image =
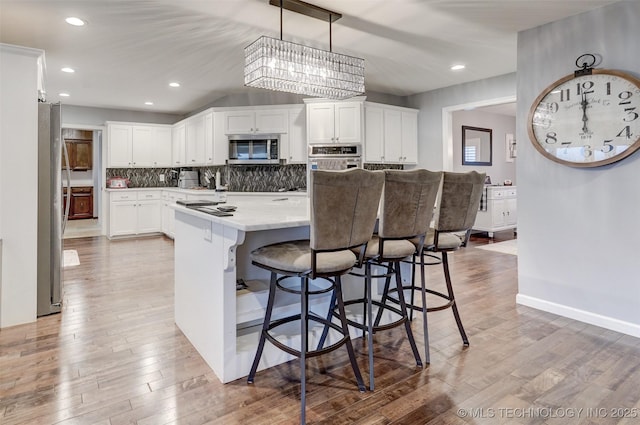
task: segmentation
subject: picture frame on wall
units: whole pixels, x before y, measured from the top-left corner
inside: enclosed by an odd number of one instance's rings
[[[516,145],[516,141],[514,135],[509,133],[508,132],[505,136],[505,143],[506,153],[505,151],[506,162],[514,162],[515,159],[517,155]]]

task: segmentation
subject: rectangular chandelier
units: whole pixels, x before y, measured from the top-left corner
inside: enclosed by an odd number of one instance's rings
[[[306,46],[269,37],[263,36],[245,48],[245,86],[254,87],[333,99],[345,99],[364,93],[364,59],[313,48]]]
[[[364,93],[364,59],[314,48],[282,40],[282,7],[293,11],[325,20],[330,24],[342,15],[296,0],[271,0],[271,5],[279,5],[281,9],[281,39],[262,36],[245,48],[245,61],[244,74],[246,86],[334,99],[344,99],[359,95]]]

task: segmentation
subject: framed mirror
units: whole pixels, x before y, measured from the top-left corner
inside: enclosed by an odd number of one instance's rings
[[[462,165],[473,165],[488,166],[492,165],[492,130],[488,129],[468,126],[462,126]]]

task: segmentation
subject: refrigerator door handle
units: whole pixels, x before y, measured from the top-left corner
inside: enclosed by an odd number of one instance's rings
[[[68,219],[71,200],[71,179],[69,158],[68,151],[65,141],[61,140],[62,149],[64,153],[66,168],[67,182],[66,186],[67,190],[67,201],[65,205],[65,210],[63,215],[62,226],[62,236],[66,228],[67,223]]]

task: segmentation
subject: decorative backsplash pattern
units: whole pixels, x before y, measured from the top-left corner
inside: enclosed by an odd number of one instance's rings
[[[220,170],[222,185],[227,186],[227,190],[235,192],[275,192],[282,190],[306,189],[307,172],[305,164],[293,164],[291,165],[259,165],[243,166],[239,165],[227,166],[193,167],[188,169],[199,171],[201,186],[207,186],[204,176],[206,171],[210,171],[211,175],[215,176],[216,172]],[[129,179],[129,187],[177,187],[179,169],[163,168],[107,168],[106,173],[107,180],[111,177],[123,177]],[[370,170],[397,169],[403,169],[403,165],[389,164],[364,164],[364,168]],[[213,189],[216,185],[212,177],[209,187]],[[160,181],[160,174],[165,176],[165,182]]]

